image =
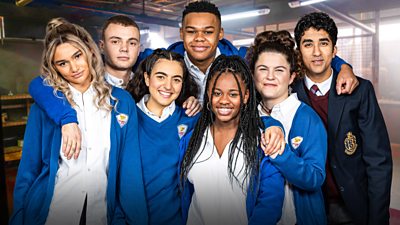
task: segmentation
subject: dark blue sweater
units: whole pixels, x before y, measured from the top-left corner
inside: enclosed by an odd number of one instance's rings
[[[185,112],[181,107],[177,106],[173,114],[165,120],[159,123],[146,115],[142,110],[138,109],[139,133],[139,138],[146,198],[149,216],[149,224],[154,225],[169,225],[182,224],[182,221],[180,212],[181,208],[179,192],[179,178],[177,173],[179,158],[179,143],[182,136],[192,130],[198,120],[199,114],[193,117],[188,117]]]

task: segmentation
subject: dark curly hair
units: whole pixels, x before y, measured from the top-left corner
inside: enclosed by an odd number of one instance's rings
[[[175,102],[178,106],[182,106],[184,101],[191,96],[198,96],[199,91],[199,87],[194,78],[188,71],[185,65],[183,57],[179,54],[168,50],[160,49],[156,49],[153,53],[143,60],[140,64],[132,80],[128,84],[126,89],[138,103],[142,99],[144,95],[149,94],[149,89],[146,84],[144,77],[144,73],[151,75],[152,70],[154,66],[160,59],[164,59],[172,61],[177,61],[181,66],[183,70],[183,77],[182,88],[181,92]]]
[[[285,56],[286,59],[290,66],[290,72],[292,75],[293,71],[296,75],[296,79],[303,76],[304,72],[302,69],[302,63],[299,52],[295,48],[295,42],[293,38],[290,33],[286,30],[279,31],[265,31],[258,34],[255,38],[254,42],[247,53],[245,57],[248,63],[253,74],[254,74],[255,70],[255,65],[260,55],[265,52],[272,52],[279,53]],[[257,98],[260,102],[261,96],[257,93]]]
[[[229,56],[221,55],[216,58],[211,67],[207,79],[204,96],[204,106],[202,110],[201,115],[195,127],[186,152],[181,165],[181,172],[180,176],[182,185],[187,179],[188,174],[193,165],[198,162],[196,156],[199,151],[203,152],[205,146],[201,146],[207,128],[214,123],[214,115],[210,106],[213,96],[209,96],[207,90],[212,89],[211,94],[215,89],[215,85],[222,73],[230,73],[234,77],[239,88],[240,98],[241,102],[239,114],[239,123],[238,128],[229,149],[228,167],[229,177],[231,181],[235,180],[244,188],[244,183],[245,179],[241,181],[234,174],[237,165],[235,159],[238,155],[240,151],[243,151],[245,162],[244,172],[245,178],[249,178],[258,173],[261,160],[262,159],[257,148],[261,134],[260,128],[264,129],[264,125],[260,119],[257,108],[257,104],[255,96],[255,90],[251,73],[245,61],[238,56]],[[244,82],[247,90],[249,91],[249,98],[245,105],[243,101],[244,97],[240,88],[240,79]],[[242,139],[242,143],[238,147],[240,138]],[[249,179],[252,181],[255,179]]]
[[[182,23],[183,23],[185,16],[190,13],[210,13],[214,15],[218,18],[218,19],[221,26],[221,15],[219,10],[217,6],[214,4],[210,2],[206,1],[194,1],[196,2],[192,2],[186,6],[183,12],[182,17]]]
[[[298,55],[295,49],[295,44],[294,40],[289,32],[285,30],[280,31],[265,31],[257,35],[254,41],[254,43],[250,48],[246,56],[251,70],[254,75],[255,65],[261,53],[266,52],[274,52],[283,54],[286,58],[290,65],[290,73],[297,72],[298,68]]]
[[[301,39],[304,34],[304,32],[308,30],[309,28],[313,28],[319,31],[321,29],[327,32],[334,46],[336,45],[337,39],[338,30],[336,25],[334,21],[328,14],[321,12],[312,12],[314,13],[307,14],[302,17],[301,17],[296,26],[294,31],[296,43],[298,48],[300,47],[300,43]]]

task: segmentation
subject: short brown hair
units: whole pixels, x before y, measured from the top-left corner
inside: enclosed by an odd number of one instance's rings
[[[126,16],[122,15],[115,15],[117,16],[113,16],[106,20],[104,24],[103,24],[101,40],[102,39],[104,40],[105,29],[106,30],[110,24],[117,24],[128,27],[128,26],[132,26],[138,29],[139,33],[140,31],[138,24],[135,22],[130,18]]]

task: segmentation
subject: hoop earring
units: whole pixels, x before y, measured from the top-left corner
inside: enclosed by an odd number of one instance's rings
[[[208,111],[212,111],[211,108],[211,106],[209,105],[211,105],[209,101],[206,105],[206,107]]]
[[[244,104],[244,111],[246,112],[248,108],[248,104]]]

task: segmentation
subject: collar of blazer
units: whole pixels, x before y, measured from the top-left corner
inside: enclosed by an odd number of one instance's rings
[[[334,141],[335,139],[336,141],[337,133],[344,109],[345,105],[345,98],[343,94],[339,95],[337,94],[336,87],[336,82],[338,73],[334,70],[333,74],[331,86],[329,91],[328,108],[328,137],[334,137]]]

